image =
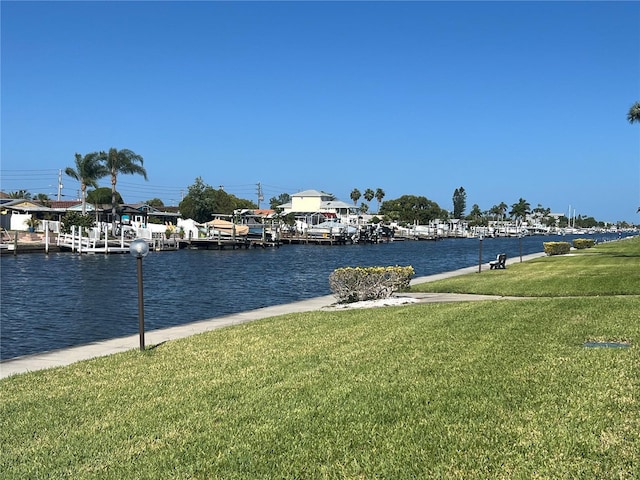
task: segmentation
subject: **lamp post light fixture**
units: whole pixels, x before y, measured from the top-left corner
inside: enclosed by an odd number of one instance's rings
[[[522,263],[522,242],[523,234],[521,231],[519,234],[519,249],[520,259],[520,263]]]
[[[144,351],[145,347],[144,330],[144,310],[143,289],[142,260],[149,252],[149,246],[146,240],[142,239],[136,239],[130,243],[130,252],[137,260],[138,301],[139,332],[140,342],[140,350]]]
[[[480,233],[479,238],[479,256],[478,273],[481,273],[482,263],[482,247],[483,235],[484,234]]]

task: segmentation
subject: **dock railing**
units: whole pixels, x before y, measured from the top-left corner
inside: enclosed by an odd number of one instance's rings
[[[109,241],[107,232],[105,231],[103,240],[103,232],[97,229],[84,229],[78,226],[71,226],[71,233],[62,233],[58,234],[57,245],[61,248],[68,248],[73,252],[78,254],[87,253],[129,253],[129,243],[125,242],[124,231],[121,232],[120,239],[115,241]],[[83,235],[83,230],[86,231],[86,236]]]

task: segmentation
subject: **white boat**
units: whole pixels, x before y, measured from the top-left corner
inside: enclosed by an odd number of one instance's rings
[[[357,228],[355,227],[338,222],[331,221],[327,221],[316,225],[310,226],[306,229],[306,234],[310,237],[334,238],[345,237],[351,237],[357,233]]]
[[[206,226],[208,235],[207,236],[211,238],[241,236],[247,236],[249,232],[249,226],[245,225],[237,225],[232,222],[220,219],[215,219],[203,224]]]

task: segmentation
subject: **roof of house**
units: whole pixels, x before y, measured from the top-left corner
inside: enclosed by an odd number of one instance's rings
[[[82,204],[82,202],[78,200],[68,200],[60,201],[56,200],[52,200],[48,202],[50,203],[51,208],[62,209],[67,209]]]
[[[310,189],[293,194],[291,197],[327,197],[325,196],[333,197],[333,195],[328,193],[316,190]]]
[[[336,200],[321,201],[319,209],[322,210],[353,209],[356,209],[357,207],[351,204],[336,199]],[[292,201],[287,203],[276,206],[281,209],[291,209],[293,205]],[[300,196],[319,196],[317,195],[302,195],[306,192],[301,192]],[[309,190],[308,192],[316,192],[318,191]]]
[[[54,211],[52,208],[46,207],[36,202],[30,200],[22,199],[12,199],[14,200],[4,201],[1,205],[3,209],[7,208],[13,210],[26,213],[33,212],[49,212]]]
[[[356,208],[358,208],[357,207],[351,204],[338,200],[333,200],[329,201],[325,201],[321,203],[321,208],[334,209]]]

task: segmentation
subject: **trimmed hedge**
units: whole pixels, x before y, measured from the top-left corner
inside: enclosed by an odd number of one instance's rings
[[[548,255],[560,255],[565,254],[569,252],[571,247],[570,243],[566,242],[544,242],[543,244],[544,248],[544,252]]]
[[[411,278],[415,272],[412,266],[395,266],[393,267],[348,267],[335,269],[329,276],[329,285],[332,292],[337,298],[340,303],[348,303],[366,300],[372,300],[390,297],[394,292],[408,289]]]
[[[595,241],[592,239],[588,239],[580,238],[578,239],[574,239],[573,242],[573,247],[577,249],[584,249],[593,247],[595,245]]]

